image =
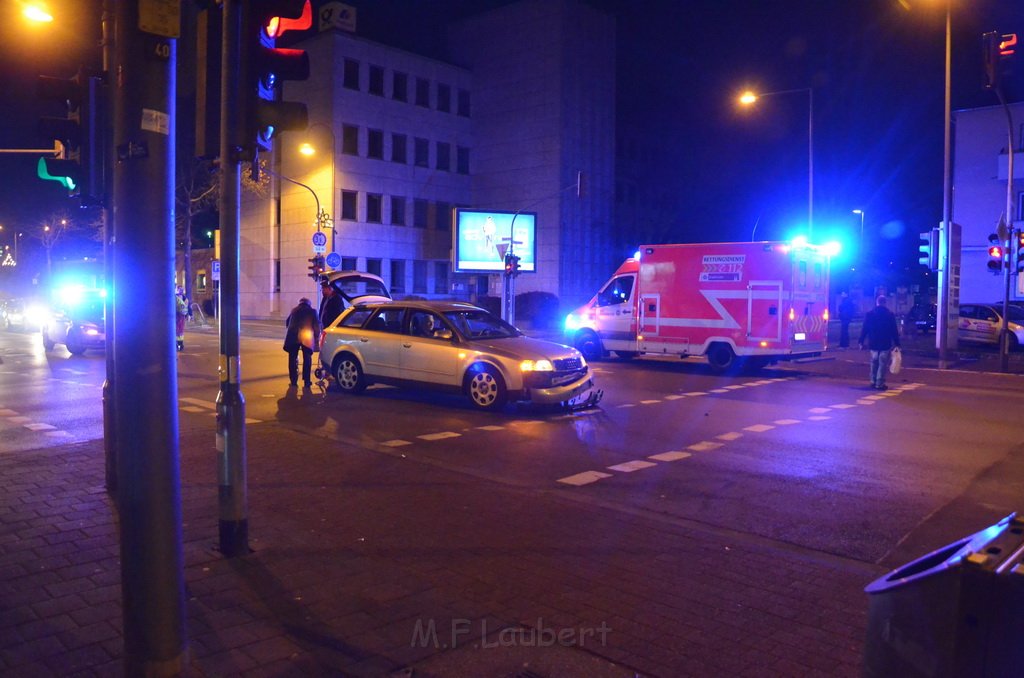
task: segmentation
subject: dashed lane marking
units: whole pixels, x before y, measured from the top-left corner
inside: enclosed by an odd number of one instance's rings
[[[48,424],[42,423],[31,423],[23,425],[24,427],[33,431],[49,431],[56,430],[57,427]]]
[[[18,415],[19,413],[16,411],[8,409],[0,409],[0,416],[5,417],[13,417]]]
[[[791,425],[800,423],[800,420],[794,419],[781,419],[773,422],[776,425],[780,426]]]
[[[835,409],[849,409],[857,406],[854,404],[844,403],[835,404],[830,406],[830,408]]]
[[[640,404],[645,405],[660,403],[662,401],[657,399],[652,399],[654,400],[644,400],[640,401]]]
[[[479,430],[489,431],[493,431],[504,430],[505,426],[493,425],[487,425],[483,426],[475,427]]]
[[[729,432],[716,436],[717,439],[728,441],[733,441],[743,436],[743,434],[738,432]]]
[[[607,467],[608,469],[620,472],[629,473],[656,465],[654,463],[642,460],[635,460]]]
[[[181,406],[181,410],[192,413],[203,413],[208,411],[203,408],[195,406],[188,405],[186,406]]]
[[[723,388],[719,388],[717,389],[712,389],[708,392],[717,394],[722,393],[726,393],[730,392],[727,389]]]
[[[437,433],[420,435],[417,438],[428,441],[433,441],[458,437],[462,435],[456,432],[446,431]]]
[[[770,425],[760,424],[756,424],[744,428],[743,430],[757,433],[764,432],[774,429],[775,427]]]
[[[635,407],[635,403],[625,403],[617,406],[620,409],[631,408]]]
[[[405,446],[413,444],[412,442],[400,439],[395,439],[393,440],[385,441],[379,444],[384,446],[393,448]]]
[[[667,395],[663,398],[666,400],[677,400],[685,397],[686,396],[675,394],[669,394],[671,395]]]
[[[823,421],[831,419],[831,416],[818,415],[814,415],[807,418],[810,421]]]
[[[182,402],[190,403],[207,409],[216,409],[216,403],[196,398],[188,397],[182,397],[178,399]]]
[[[871,406],[876,404],[875,400],[864,399],[860,399],[856,401],[858,405],[867,406]]]
[[[675,451],[671,451],[648,456],[648,458],[664,462],[671,462],[690,457],[693,455],[689,452]]]
[[[831,408],[825,407],[816,407],[814,408],[810,408],[808,411],[815,414],[822,414],[831,411]]]
[[[723,387],[728,390],[733,390],[745,388],[751,385],[756,385],[752,383],[747,383],[743,384],[730,385]]]
[[[725,443],[719,443],[708,441],[703,441],[690,445],[689,445],[687,449],[699,452],[709,451],[715,449],[722,447]]]
[[[33,420],[30,417],[20,416],[9,417],[9,422],[17,424],[24,424],[29,423]]]
[[[695,391],[693,392],[688,392],[683,395],[693,397],[707,395],[707,392],[701,391]]]
[[[62,430],[55,430],[51,431],[47,431],[44,435],[52,437],[68,437],[71,435],[69,432]]]
[[[569,485],[580,486],[592,483],[605,478],[611,477],[612,474],[595,471],[588,471],[558,479],[557,482]]]

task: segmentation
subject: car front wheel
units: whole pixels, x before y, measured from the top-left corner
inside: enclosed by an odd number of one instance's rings
[[[473,371],[467,381],[466,391],[473,405],[478,409],[492,411],[501,409],[507,403],[507,388],[500,374],[493,368],[489,366],[480,366]]]
[[[351,394],[356,394],[362,392],[366,387],[366,383],[362,368],[357,358],[351,354],[346,353],[341,355],[334,363],[334,377],[339,389],[343,392]]]

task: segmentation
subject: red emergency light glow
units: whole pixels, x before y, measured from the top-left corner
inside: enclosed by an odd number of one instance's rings
[[[790,308],[789,312],[788,317],[790,321],[795,321],[795,310],[794,308]]]

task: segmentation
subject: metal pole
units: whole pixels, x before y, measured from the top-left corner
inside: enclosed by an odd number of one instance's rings
[[[814,169],[813,156],[813,88],[808,88],[809,104],[808,137],[808,163],[809,167],[808,188],[808,239],[813,243],[813,197],[814,193],[813,182]]]
[[[110,78],[113,59],[113,25],[114,19],[113,0],[104,0],[101,19],[102,43],[102,68],[107,83],[104,89],[106,96],[100,99],[105,106],[104,125],[102,132],[104,193],[102,210],[104,262],[104,277],[107,294],[104,303],[104,311],[106,351],[105,358],[106,377],[101,390],[104,431],[105,486],[108,492],[116,497],[117,486],[116,439],[115,401],[116,402],[114,349],[114,254],[113,239],[114,231],[110,201],[111,187],[108,183],[111,179],[110,172],[113,156],[113,110]]]
[[[222,242],[220,332],[220,390],[216,399],[217,411],[216,449],[218,453],[219,511],[219,548],[229,558],[248,554],[248,527],[245,422],[245,404],[240,385],[240,319],[239,296],[240,242],[240,177],[243,148],[246,144],[237,75],[240,70],[241,39],[244,20],[241,0],[225,0],[223,7],[223,37],[222,48],[220,153],[221,163],[220,229]]]
[[[174,309],[171,285],[174,272],[174,180],[176,39],[140,30],[139,2],[114,2],[114,69],[110,77],[114,93],[114,147],[118,154],[113,168],[115,355],[117,418],[117,472],[124,644],[124,674],[131,676],[177,676],[187,668],[185,635],[176,356],[174,349]]]
[[[1008,154],[1006,208],[1005,212],[1008,235],[1004,275],[1004,295],[1001,326],[1000,347],[1001,371],[1005,373],[1009,371],[1009,330],[1008,326],[1009,300],[1011,288],[1011,278],[1015,271],[1011,268],[1016,265],[1016,258],[1014,252],[1017,248],[1018,240],[1016,232],[1013,226],[1013,212],[1014,132],[1012,114],[1001,89],[997,87],[995,91],[1003,107],[1007,117],[1008,131]]]
[[[936,341],[939,354],[939,369],[949,368],[948,334],[949,330],[951,261],[950,248],[952,243],[951,232],[951,210],[952,192],[951,169],[951,0],[946,1],[944,96],[944,140],[943,217],[939,234],[941,259],[940,260]]]

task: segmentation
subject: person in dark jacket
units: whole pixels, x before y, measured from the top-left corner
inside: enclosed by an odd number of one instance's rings
[[[344,309],[344,302],[340,294],[327,282],[321,282],[321,289],[323,296],[320,306],[319,315],[320,323],[323,328],[329,327],[337,317],[341,314]]]
[[[862,349],[866,347],[871,350],[871,368],[870,375],[871,387],[880,390],[886,390],[885,378],[888,371],[892,349],[900,347],[899,332],[895,316],[887,307],[887,299],[883,294],[877,297],[875,309],[866,314],[859,342]]]
[[[301,350],[303,357],[303,363],[302,367],[304,386],[311,387],[311,379],[312,355],[316,349],[320,328],[316,311],[312,309],[310,299],[301,297],[297,306],[292,309],[286,321],[287,329],[286,336],[283,347],[288,354],[288,367],[291,386],[297,385],[298,369],[298,354]]]

